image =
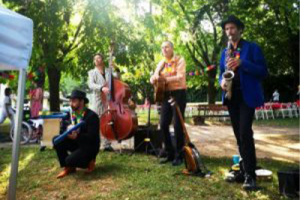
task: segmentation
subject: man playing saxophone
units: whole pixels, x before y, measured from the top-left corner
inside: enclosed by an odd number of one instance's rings
[[[224,91],[222,97],[223,103],[227,105],[234,133],[236,138],[241,160],[240,164],[241,174],[239,178],[237,176],[229,177],[226,181],[233,182],[241,181],[241,176],[244,183],[242,187],[246,190],[252,190],[256,188],[256,176],[255,172],[256,166],[256,157],[252,126],[253,119],[256,107],[262,106],[264,102],[263,93],[261,85],[261,80],[267,76],[267,69],[262,51],[258,45],[254,43],[245,40],[241,37],[244,30],[244,25],[236,16],[230,16],[220,24],[225,32],[226,36],[230,39],[228,47],[222,53],[220,61],[220,70],[219,83]],[[226,96],[226,82],[222,75],[226,70],[233,71],[234,75],[231,88],[232,94],[231,99]]]

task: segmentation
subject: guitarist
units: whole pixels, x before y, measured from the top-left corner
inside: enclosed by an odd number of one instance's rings
[[[184,144],[184,135],[180,121],[179,117],[176,113],[176,109],[170,105],[168,101],[172,95],[179,106],[179,108],[183,116],[185,111],[186,105],[186,64],[184,58],[174,54],[174,48],[173,43],[169,41],[162,42],[161,48],[164,59],[159,62],[156,69],[154,75],[150,79],[151,84],[154,84],[160,79],[165,81],[165,86],[164,99],[162,103],[160,121],[160,125],[161,129],[164,139],[165,149],[167,153],[167,157],[159,161],[161,163],[171,162],[174,167],[183,163],[183,156],[182,151]],[[171,137],[169,127],[173,119],[174,121],[174,126],[175,134],[176,146],[172,145]]]

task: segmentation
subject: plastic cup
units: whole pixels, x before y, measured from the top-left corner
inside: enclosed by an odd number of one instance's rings
[[[240,159],[239,155],[233,155],[232,160],[233,158],[233,164],[238,164],[240,160]]]

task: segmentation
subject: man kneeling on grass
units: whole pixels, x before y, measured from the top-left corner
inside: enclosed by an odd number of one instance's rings
[[[77,90],[73,90],[72,94],[67,98],[70,98],[70,105],[72,109],[72,114],[71,119],[72,123],[71,127],[82,121],[86,122],[78,129],[69,134],[63,141],[58,143],[54,145],[58,158],[61,167],[64,167],[64,170],[58,174],[57,178],[61,178],[73,172],[76,172],[76,168],[87,168],[87,172],[92,172],[95,167],[95,160],[100,148],[99,121],[98,115],[91,110],[86,107],[88,100],[85,93],[81,91]]]

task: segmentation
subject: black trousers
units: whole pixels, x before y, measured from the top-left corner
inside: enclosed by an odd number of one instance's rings
[[[186,90],[175,90],[177,91],[165,92],[165,98],[162,104],[161,110],[160,121],[160,125],[164,140],[165,148],[167,153],[169,157],[173,159],[175,156],[179,158],[182,158],[182,152],[181,154],[184,144],[184,135],[181,124],[179,116],[176,114],[176,110],[174,106],[173,108],[168,101],[169,100],[171,96],[175,99],[179,107],[183,117],[184,117],[184,114],[186,106]],[[169,127],[172,121],[173,118],[176,144],[173,146],[170,133]]]
[[[256,158],[255,145],[253,135],[252,125],[255,112],[255,108],[251,108],[247,106],[243,98],[241,90],[233,90],[232,96],[232,100],[226,100],[226,104],[229,112],[234,133],[236,138],[239,151],[242,161],[240,164],[241,170],[254,178],[256,178],[255,170],[256,166]]]
[[[77,142],[76,140],[66,139],[61,142],[53,146],[56,151],[61,168],[62,167],[70,167],[87,168],[90,161],[96,158],[97,153],[98,155],[99,149],[91,149],[88,147],[80,147]]]

